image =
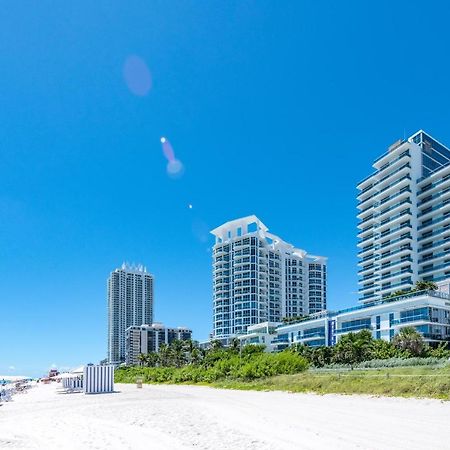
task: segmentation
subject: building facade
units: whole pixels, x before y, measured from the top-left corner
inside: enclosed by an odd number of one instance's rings
[[[161,323],[154,323],[150,325],[131,326],[127,328],[125,338],[126,344],[125,359],[126,365],[135,365],[139,364],[139,354],[145,354],[153,352],[158,352],[161,344],[169,344],[175,340],[192,340],[192,330],[185,327],[167,328]]]
[[[358,184],[358,214],[359,224],[358,243],[360,298],[361,302],[369,302],[390,296],[396,291],[409,289],[419,280],[439,282],[450,277],[450,150],[423,131],[419,131],[407,139],[398,141],[389,147],[388,151],[377,159],[373,165],[375,171]]]
[[[119,364],[125,361],[126,345],[126,341],[125,336],[127,328],[133,325],[151,324],[153,320],[153,277],[142,265],[132,266],[124,263],[121,268],[114,270],[110,275],[107,282],[108,312],[108,362],[114,364]]]
[[[326,294],[327,278],[325,257],[309,255],[306,251],[299,249],[268,232],[268,228],[255,216],[249,216],[226,223],[210,232],[217,238],[213,250],[213,338],[223,340],[246,332],[248,327],[262,322],[280,322],[283,317],[294,317],[309,314],[326,309]]]
[[[412,292],[386,300],[379,300],[334,312],[330,311],[324,311],[314,314],[310,318],[290,324],[280,324],[274,327],[269,324],[260,324],[249,328],[247,333],[238,337],[243,345],[250,344],[260,344],[265,345],[267,351],[281,351],[295,344],[303,344],[312,347],[335,345],[342,336],[351,332],[357,332],[365,329],[370,331],[374,339],[382,339],[390,342],[402,327],[412,326],[423,335],[424,341],[432,345],[436,345],[441,342],[450,342],[450,297],[444,288],[440,291],[422,291]]]

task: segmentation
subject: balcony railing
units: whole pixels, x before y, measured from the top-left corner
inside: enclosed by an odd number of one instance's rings
[[[423,212],[420,213],[416,216],[419,218],[428,214],[434,211],[442,208],[448,204],[450,203],[450,199],[448,199],[444,201],[433,207],[428,209],[428,208]]]
[[[403,317],[399,319],[394,319],[392,322],[393,325],[395,325],[413,322],[422,321],[430,321],[431,323],[431,318],[429,314],[420,314],[418,315],[411,316],[405,317]]]
[[[362,324],[363,325],[358,325],[337,329],[336,332],[337,334],[341,334],[351,332],[363,330],[366,329],[371,330],[374,328],[370,325]]]
[[[439,217],[418,227],[417,230],[420,231],[420,230],[440,222],[446,220],[450,219],[450,215],[446,215]]]

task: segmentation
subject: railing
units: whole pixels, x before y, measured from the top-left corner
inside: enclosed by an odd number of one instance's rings
[[[372,302],[341,310],[335,313],[340,314],[359,310],[374,306],[382,305],[382,304],[399,301],[411,298],[427,295],[438,298],[450,300],[450,296],[442,292],[429,290],[422,290],[418,291],[412,291],[408,293],[390,297],[382,299]]]
[[[380,269],[382,270],[399,264],[405,262],[411,262],[413,261],[412,258],[408,257],[404,259],[401,259],[387,263],[381,264]]]
[[[382,239],[383,238],[390,235],[395,233],[400,230],[404,228],[412,228],[411,224],[409,223],[407,223],[391,229],[387,230],[383,232],[379,235]]]
[[[425,269],[419,271],[418,273],[419,275],[437,270],[438,270],[446,268],[450,268],[450,263],[445,263],[443,264],[442,264]]]
[[[445,215],[447,216],[444,216],[434,219],[428,223],[422,225],[417,228],[418,231],[421,231],[420,230],[445,220],[448,219],[450,219],[450,215]]]
[[[411,168],[410,164],[408,163],[402,166],[394,171],[386,175],[380,179],[368,186],[362,190],[361,191],[359,195],[360,195],[369,190],[382,183],[389,178],[402,170],[406,168]],[[358,183],[358,186],[373,177],[379,173],[379,171],[375,171],[377,172],[374,172]]]
[[[431,201],[441,197],[448,192],[450,192],[450,187],[433,195],[429,198],[427,198],[418,203],[418,207],[419,207]]]
[[[427,251],[431,249],[433,249],[442,245],[449,244],[450,244],[450,237],[446,238],[448,239],[443,239],[437,242],[430,246],[424,246],[418,250],[421,252]]]
[[[422,258],[423,259],[418,260],[418,263],[421,264],[430,261],[434,260],[443,256],[448,256],[448,252],[440,252],[442,253],[435,254],[431,256]]]
[[[382,220],[378,226],[373,228],[377,228],[385,225],[396,220],[404,215],[410,215],[411,213],[411,212],[409,208],[405,210],[404,210],[397,214],[391,217],[389,217],[386,219]]]
[[[398,319],[394,319],[392,322],[393,325],[395,325],[412,322],[421,321],[430,321],[431,323],[431,318],[429,314],[420,314],[413,316],[405,317]]]
[[[403,281],[403,280],[397,283],[387,285],[387,286],[382,285],[381,288],[381,290],[385,290],[399,287],[405,285],[412,285],[412,281],[411,278],[407,278],[409,279]]]
[[[422,212],[416,216],[419,218],[428,214],[434,211],[442,208],[448,204],[450,203],[450,199],[448,199],[444,201],[433,207],[429,209],[428,208],[423,212]]]
[[[406,239],[410,239],[411,241],[412,237],[411,234],[407,234],[407,235],[402,236],[399,238],[392,240],[391,240],[380,245],[379,248],[380,249],[387,247],[393,244],[397,243]]]
[[[386,274],[381,276],[380,278],[381,280],[395,277],[396,276],[406,273],[413,273],[412,269],[405,269],[407,270],[403,270],[395,272],[391,274]]]
[[[411,251],[412,249],[412,247],[410,246],[406,246],[404,247],[389,253],[383,255],[383,254],[379,256],[379,260],[381,260],[393,256],[406,250]]]
[[[386,169],[386,168],[390,167],[395,164],[399,161],[406,156],[410,157],[410,153],[409,150],[405,150],[407,151],[402,152],[397,158],[390,162],[385,164],[378,169],[378,173],[380,173]]]
[[[450,225],[445,226],[429,234],[424,235],[418,238],[418,242],[420,242],[422,240],[424,240],[431,237],[442,234],[447,231],[450,231]]]
[[[374,328],[370,325],[354,325],[356,326],[352,326],[344,328],[338,329],[336,330],[336,334],[340,334],[354,331],[358,331],[366,329],[371,330]]]
[[[419,193],[419,195],[420,195],[444,183],[448,181],[450,177],[448,174],[447,176],[426,187],[422,188]],[[423,181],[426,177],[425,178],[419,179],[418,182]]]

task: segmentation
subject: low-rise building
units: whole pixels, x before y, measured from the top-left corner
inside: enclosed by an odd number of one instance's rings
[[[280,351],[292,345],[299,343],[314,347],[335,345],[343,335],[365,329],[370,330],[374,338],[391,341],[401,328],[411,326],[421,333],[425,341],[432,345],[436,345],[441,342],[450,342],[450,296],[447,290],[449,286],[444,286],[438,291],[414,291],[394,297],[365,304],[337,311],[323,311],[305,318],[293,323],[279,325],[273,331],[259,334],[253,329],[238,338],[245,344],[257,343],[266,345],[268,351]]]
[[[185,327],[180,327],[172,328],[166,327],[161,323],[154,323],[150,325],[131,326],[126,329],[126,348],[125,361],[127,365],[135,365],[139,363],[139,354],[145,354],[153,352],[158,352],[161,344],[169,344],[175,340],[190,340],[192,337],[192,330]]]

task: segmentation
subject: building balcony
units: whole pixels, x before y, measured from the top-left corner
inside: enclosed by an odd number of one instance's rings
[[[441,188],[442,184],[444,187],[450,183],[450,174],[449,174],[431,184],[426,183],[426,178],[422,180],[418,183],[419,186],[423,186],[418,194],[419,198],[422,198],[425,194],[428,195],[432,194],[437,188]]]
[[[364,295],[358,300],[363,303],[372,302],[379,298],[380,297],[379,292],[380,291],[376,291],[375,293],[367,295]],[[359,291],[360,294],[363,292]]]
[[[411,217],[411,210],[408,208],[405,209],[396,214],[392,216],[388,217],[380,222],[377,228],[378,228],[379,232],[388,228],[392,228],[393,226],[398,225],[403,221],[404,221],[408,218]]]
[[[446,238],[438,241],[434,243],[430,246],[424,246],[419,249],[419,253],[426,252],[427,252],[433,249],[441,249],[443,246],[450,245],[450,238],[448,235]]]
[[[443,215],[424,224],[418,227],[418,231],[423,231],[421,230],[428,231],[429,227],[433,228],[438,223],[443,225],[444,226],[450,224],[450,214],[448,215]]]
[[[421,314],[407,317],[403,317],[399,319],[395,319],[392,321],[392,325],[395,326],[400,325],[404,325],[406,324],[420,321],[421,322],[431,322],[431,317],[427,314]]]
[[[425,258],[419,259],[418,263],[421,265],[424,265],[432,263],[431,262],[435,263],[442,259],[442,258],[449,257],[449,253],[447,252],[439,252],[441,253],[434,254]]]
[[[450,195],[450,187],[448,187],[441,191],[439,191],[430,196],[425,196],[423,201],[418,202],[418,207],[420,207],[428,203],[433,202],[437,199],[441,198],[444,199],[449,197]],[[450,180],[449,183],[450,185]]]
[[[403,200],[392,205],[387,208],[383,209],[377,216],[378,220],[382,222],[383,220],[387,218],[387,213],[392,214],[397,210],[408,205],[412,205],[411,201],[408,196],[408,199],[404,200]]]
[[[434,266],[426,269],[419,270],[418,274],[420,275],[429,274],[433,274],[433,273],[448,269],[449,271],[450,269],[450,262],[447,262],[447,263],[436,265],[432,265]],[[450,257],[450,254],[448,253],[447,252],[446,256]],[[450,274],[449,277],[450,279]]]
[[[394,256],[396,256],[400,257],[403,255],[408,255],[412,252],[412,248],[409,244],[397,250],[389,252],[389,253],[384,255],[380,255],[378,260],[378,264],[383,264],[381,263],[386,262]]]
[[[362,292],[366,291],[370,291],[375,290],[376,287],[378,287],[374,282],[370,284],[368,284],[361,286],[360,291]]]
[[[379,201],[379,206],[387,207],[391,205],[396,201],[401,201],[409,197],[411,193],[411,189],[408,187],[403,187],[401,191],[391,195],[390,196]]]
[[[323,340],[325,337],[325,332],[319,332],[306,336],[302,336],[304,335],[298,336],[299,335],[294,336],[294,338],[293,342],[296,343],[306,343],[313,340],[322,338]]]
[[[412,235],[408,233],[396,239],[387,241],[379,245],[377,252],[385,251],[389,249],[393,246],[397,245],[402,242],[406,243],[407,241],[411,241],[412,239]]]
[[[372,245],[364,247],[357,255],[359,258],[363,258],[363,256],[373,252],[378,247],[372,244]]]
[[[381,292],[385,295],[390,292],[398,290],[402,290],[402,288],[409,288],[413,285],[412,280],[411,278],[408,278],[408,280],[401,281],[397,283],[391,283],[387,286],[381,286],[380,291]]]
[[[364,239],[359,240],[357,246],[360,247],[369,243],[375,240],[379,235],[374,233],[370,235],[363,238]]]
[[[361,325],[357,325],[343,328],[339,329],[336,329],[336,334],[344,334],[352,332],[356,332],[367,329],[367,330],[371,330],[374,328],[370,325],[367,325],[363,324]]]
[[[450,234],[450,225],[446,225],[448,226],[442,227],[433,232],[425,233],[421,236],[418,238],[418,242],[426,241],[427,240],[431,239],[435,236],[440,235],[445,236]]]
[[[383,275],[380,277],[380,281],[384,281],[390,279],[394,279],[406,274],[411,274],[413,273],[412,269],[404,269],[396,272]]]
[[[374,264],[372,264],[368,266],[359,270],[357,273],[359,274],[357,275],[361,275],[365,273],[367,274],[376,270],[378,266]],[[358,265],[361,265],[361,263],[358,263]]]
[[[426,218],[430,217],[437,211],[443,213],[450,210],[450,199],[448,199],[443,201],[429,209],[430,208],[428,208],[424,210],[416,216],[422,220],[426,220]]]
[[[400,267],[403,265],[410,265],[413,261],[412,257],[408,257],[403,259],[398,259],[394,261],[388,263],[382,264],[379,268],[378,272],[381,274],[387,271],[389,271],[394,267]]]
[[[378,280],[378,275],[377,273],[373,273],[369,275],[358,280],[358,284],[366,283],[368,281],[372,280],[376,281],[377,278]]]
[[[403,231],[404,232],[409,229],[411,231],[412,227],[410,223],[406,223],[393,228],[388,229],[378,235],[382,239],[383,239],[388,237],[392,239],[395,236]]]

